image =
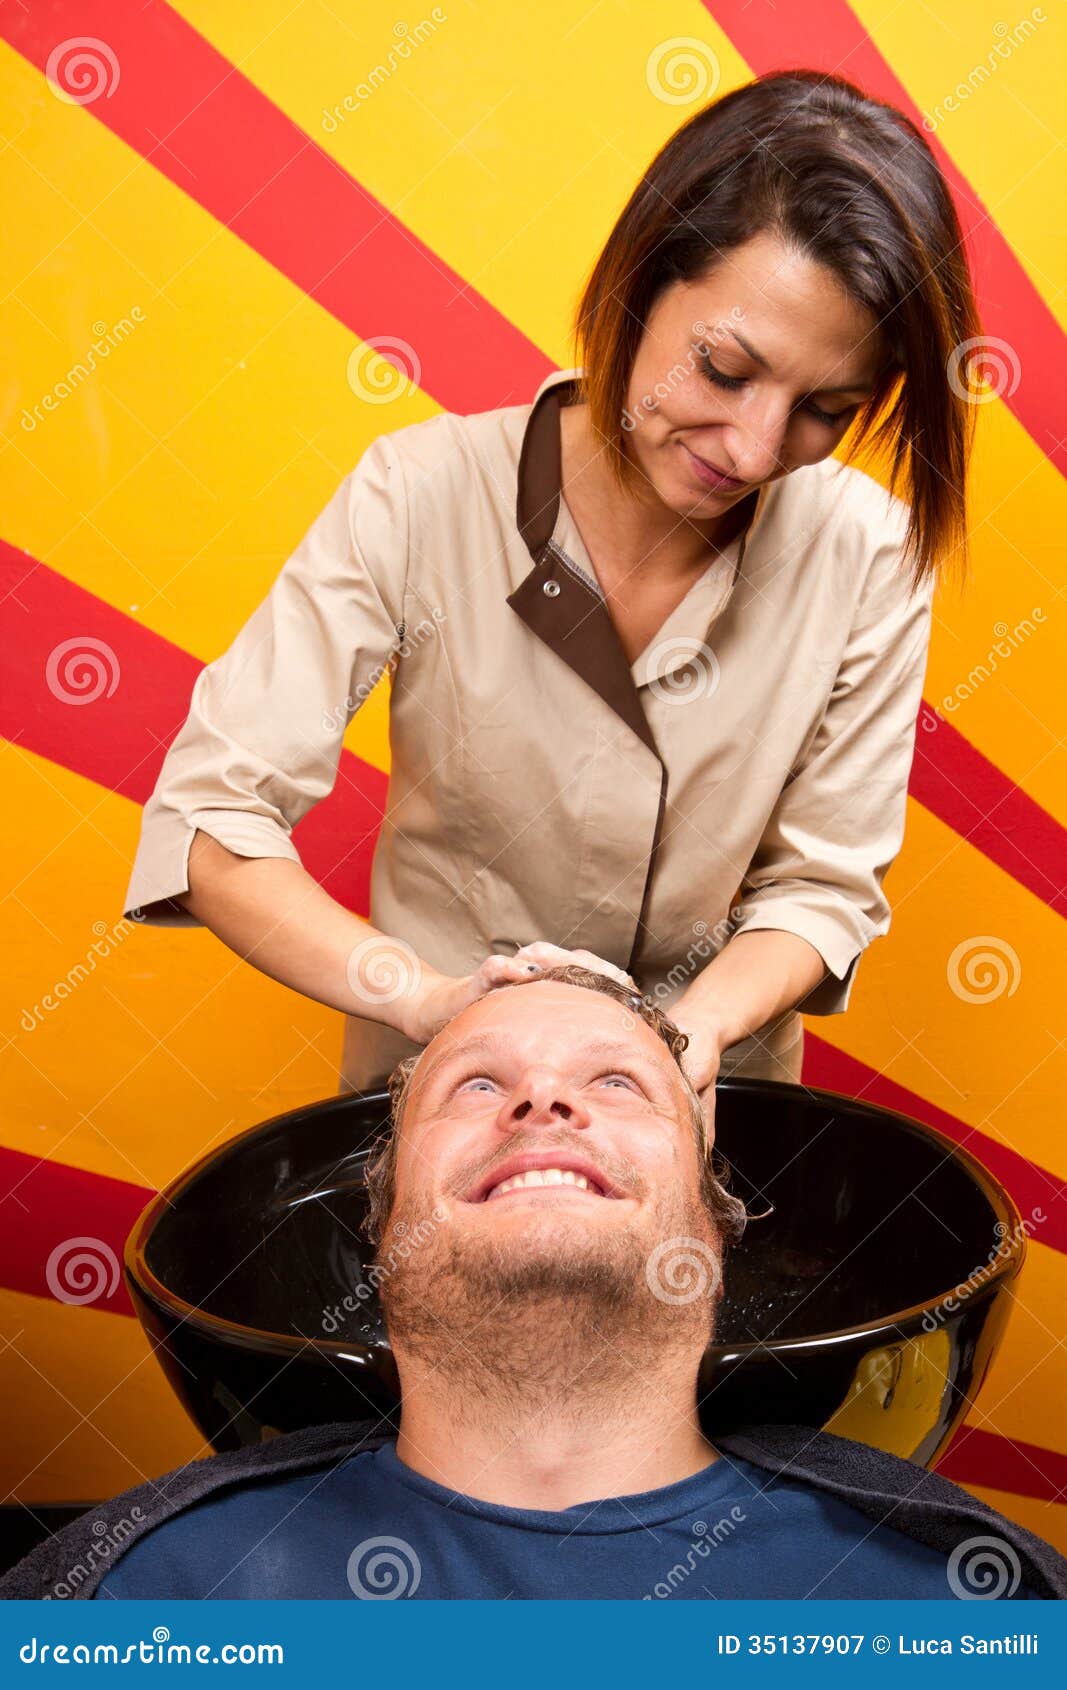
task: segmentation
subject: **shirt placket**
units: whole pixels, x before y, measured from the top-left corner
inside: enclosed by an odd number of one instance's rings
[[[528,628],[578,674],[614,714],[606,726],[576,724],[576,731],[600,734],[593,765],[585,836],[577,842],[577,872],[587,892],[580,931],[566,940],[568,948],[587,948],[619,958],[636,979],[648,933],[646,921],[665,809],[668,777],[625,654],[602,593],[563,552],[554,538],[559,518],[561,481],[559,410],[560,386],[544,391],[529,417],[519,463],[517,523],[532,558],[532,569],[506,600]]]

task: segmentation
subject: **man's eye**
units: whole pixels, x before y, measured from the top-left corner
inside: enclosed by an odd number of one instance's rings
[[[493,1087],[495,1083],[491,1078],[483,1073],[475,1071],[463,1076],[456,1084],[456,1090],[471,1090],[480,1086]]]
[[[497,1083],[492,1077],[480,1071],[472,1071],[455,1080],[454,1092],[471,1092],[487,1089],[491,1091],[496,1089]],[[640,1083],[635,1076],[622,1071],[612,1070],[597,1076],[592,1083],[599,1084],[604,1083],[631,1090],[640,1089]]]

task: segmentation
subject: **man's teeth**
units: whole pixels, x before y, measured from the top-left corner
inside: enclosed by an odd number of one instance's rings
[[[487,1200],[512,1190],[526,1187],[559,1185],[563,1184],[576,1186],[580,1189],[586,1190],[590,1189],[590,1182],[585,1176],[570,1169],[546,1168],[544,1169],[531,1169],[508,1178],[491,1188],[487,1195]]]

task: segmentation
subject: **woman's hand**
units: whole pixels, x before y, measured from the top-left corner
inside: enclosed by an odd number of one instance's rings
[[[710,1130],[714,1127],[715,1111],[715,1091],[721,1060],[723,1046],[720,1032],[711,1018],[707,1016],[690,1017],[682,1007],[666,1011],[679,1029],[687,1034],[689,1043],[681,1059],[683,1069],[700,1097]]]
[[[548,942],[538,941],[523,946],[516,954],[516,960],[533,963],[544,969],[567,965],[577,965],[612,978],[619,984],[634,990],[638,990],[636,983],[631,976],[622,969],[596,954],[584,949],[568,950]]]
[[[535,942],[523,947],[513,956],[492,954],[469,976],[457,977],[438,973],[422,966],[418,985],[397,1004],[405,1012],[400,1030],[415,1043],[425,1045],[462,1009],[492,989],[519,980],[528,980],[546,969],[568,963],[574,963],[608,975],[622,984],[638,990],[632,978],[609,962],[586,950],[568,951],[547,942]]]

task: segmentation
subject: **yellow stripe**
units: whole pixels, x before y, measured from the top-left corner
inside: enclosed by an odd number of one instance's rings
[[[359,405],[344,375],[356,338],[110,134],[88,109],[63,104],[47,92],[43,78],[10,49],[0,46],[0,94],[12,107],[13,142],[3,156],[3,188],[13,230],[3,324],[12,355],[8,381],[21,400],[7,428],[3,537],[205,662],[226,648],[342,478],[376,435],[433,414],[439,408],[420,392],[384,408]],[[378,767],[389,768],[385,719],[380,704],[357,715],[346,743]],[[107,360],[48,410],[42,402],[87,358],[101,324],[109,329],[126,319]],[[65,277],[62,307],[57,309],[55,274]],[[71,159],[70,181],[57,165]]]
[[[749,70],[699,0],[675,0],[667,18],[645,7],[576,8],[569,0],[548,0],[534,11],[514,6],[440,8],[448,15],[400,60],[393,15],[326,7],[292,10],[279,0],[250,14],[203,0],[183,0],[177,9],[281,108],[451,266],[560,364],[569,363],[570,323],[578,282],[650,159],[690,110],[652,97],[645,74],[649,56],[667,36],[691,36],[707,44],[716,57],[722,89],[748,78]],[[322,116],[341,104],[341,119],[331,133]],[[411,14],[410,36],[432,8]],[[342,107],[346,94],[358,108],[349,114]]]
[[[945,579],[934,600],[934,625],[924,696],[937,711],[1031,797],[1067,825],[1067,796],[1058,747],[1063,668],[1067,656],[1059,611],[1063,525],[1067,520],[1067,495],[1062,478],[1031,441],[1004,404],[981,406],[970,489],[971,525],[970,574],[962,591]]]
[[[1063,1384],[1063,1351],[1057,1348],[1057,1336],[1062,1330],[1062,1310],[1067,1289],[1067,1261],[1061,1252],[1043,1246],[1038,1229],[1030,1243],[1023,1269],[1011,1289],[1011,1312],[1001,1345],[964,1423],[1014,1441],[1038,1445],[1061,1454],[1067,1453],[1067,1437],[1061,1411]]]
[[[4,970],[0,971],[0,1015],[13,1036],[7,1052],[8,1091],[2,1142],[9,1147],[153,1188],[169,1181],[188,1163],[250,1125],[336,1091],[343,1029],[342,1015],[283,987],[237,957],[207,930],[149,929],[121,921],[122,904],[140,822],[140,806],[18,749],[5,747],[4,769],[11,814],[33,817],[32,829],[9,834]],[[56,998],[55,987],[95,954],[97,963],[66,997]],[[48,992],[60,1007],[44,1009]]]
[[[1052,1010],[1061,995],[1062,919],[914,801],[909,801],[904,849],[885,881],[892,912],[891,932],[873,943],[862,957],[847,1014],[832,1018],[808,1017],[811,1029],[873,1068],[1048,1169],[1064,1172],[1062,1109],[1065,1060]],[[979,954],[993,959],[968,976],[969,963]],[[993,943],[967,946],[988,937]]]
[[[3,1500],[58,1505],[107,1500],[149,1478],[157,1478],[180,1464],[212,1453],[178,1403],[137,1321],[123,1316],[5,1291],[0,1292],[4,1336],[9,1340],[4,1352],[5,1388],[0,1395],[0,1430],[5,1454]],[[101,1515],[113,1526],[113,1514]]]
[[[1032,5],[1026,0],[1006,8],[1000,0],[944,0],[918,29],[911,9],[887,7],[878,0],[850,0],[853,9],[1007,240],[1058,322],[1067,329],[1067,306],[1061,280],[1067,270],[1067,247],[1062,160],[1063,86],[1067,68],[1067,24],[1061,7]]]
[[[2,48],[0,67],[20,133],[5,155],[6,188],[20,242],[11,261],[18,292],[6,306],[18,386],[30,412],[90,347],[94,322],[114,323],[137,306],[144,317],[106,365],[28,433],[14,419],[5,518],[10,539],[206,661],[227,646],[339,480],[374,436],[435,412],[424,394],[381,408],[359,407],[343,379],[354,338],[107,131],[90,111],[58,102],[20,56]],[[454,18],[324,144],[414,228],[561,362],[568,354],[563,326],[585,267],[651,151],[688,112],[643,95],[622,161],[612,148],[599,163],[616,171],[610,194],[598,174],[568,183],[576,156],[572,104],[539,84],[536,100],[559,99],[560,120],[535,158],[545,211],[521,238],[523,291],[510,294],[484,266],[486,231],[498,249],[514,232],[514,199],[475,193],[468,154],[439,146],[429,204],[410,192],[411,157],[427,156],[425,146],[395,147],[395,100],[434,99],[434,53],[471,53],[492,86],[507,86],[514,30],[474,31],[465,15]],[[1047,627],[1013,647],[1000,685],[974,687],[969,678],[988,666],[999,624],[1014,631],[1035,607],[1050,615],[1065,497],[1058,477],[1001,404],[983,407],[974,488],[973,573],[963,601],[948,588],[938,601],[928,695],[965,700],[953,717],[975,744],[1066,822],[1067,808],[1048,761],[1062,657]],[[272,98],[310,124],[323,107],[316,31],[340,28],[323,12],[299,56],[284,27],[245,66]],[[597,51],[596,97],[579,121],[607,124],[648,26],[634,22],[600,37],[593,17],[576,30],[584,52]],[[504,180],[530,167],[528,110],[516,95],[478,132]],[[389,768],[385,716],[381,706],[356,716],[347,743],[380,768]],[[92,276],[95,308],[72,306],[58,338],[51,275],[57,264],[70,276]],[[576,221],[575,258],[560,264],[560,216]],[[247,27],[247,20],[219,20],[213,12],[196,27]],[[324,62],[363,63],[353,45]],[[78,159],[70,180],[56,169],[57,158]],[[536,319],[551,309],[559,327],[547,333]],[[401,94],[409,73],[430,82]],[[448,83],[447,101],[461,99],[462,80]],[[553,226],[546,276],[545,219]],[[483,87],[464,95],[484,110]],[[221,37],[222,50],[246,48]]]

